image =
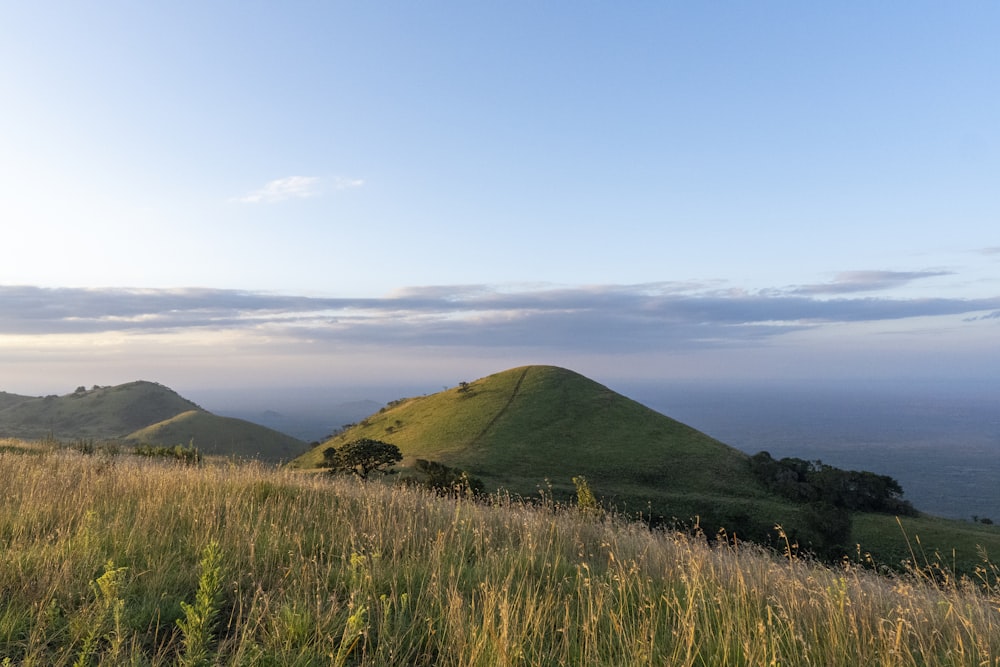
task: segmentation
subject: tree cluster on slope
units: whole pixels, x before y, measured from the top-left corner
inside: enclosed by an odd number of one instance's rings
[[[755,476],[769,489],[792,501],[806,503],[823,503],[852,512],[871,512],[910,516],[915,515],[916,511],[910,502],[902,499],[903,490],[899,483],[891,477],[870,472],[844,470],[816,461],[809,461],[797,458],[773,459],[768,452],[762,451],[751,457],[750,464]]]

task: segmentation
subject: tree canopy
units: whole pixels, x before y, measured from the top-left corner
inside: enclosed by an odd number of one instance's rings
[[[324,450],[323,454],[324,458],[323,467],[329,468],[333,472],[348,472],[354,474],[363,479],[367,479],[369,475],[374,472],[385,474],[391,472],[392,466],[402,460],[402,454],[397,446],[373,439],[364,438],[347,443],[340,448],[329,447]]]
[[[842,470],[818,461],[809,461],[797,458],[773,459],[768,452],[762,451],[751,457],[750,462],[752,471],[768,488],[791,500],[798,502],[822,502],[848,511],[875,512],[902,515],[913,515],[917,512],[908,501],[902,499],[903,490],[899,482],[890,477],[865,471]]]

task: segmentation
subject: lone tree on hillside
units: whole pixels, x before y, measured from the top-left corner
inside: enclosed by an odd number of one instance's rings
[[[362,479],[367,479],[370,473],[377,472],[385,474],[391,472],[392,466],[402,460],[402,454],[397,446],[380,441],[366,438],[353,441],[344,445],[339,449],[332,447],[326,448],[323,453],[324,459],[322,466],[330,469],[331,473],[344,472],[349,472],[356,475]]]

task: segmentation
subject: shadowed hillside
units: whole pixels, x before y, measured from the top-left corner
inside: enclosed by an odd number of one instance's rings
[[[21,400],[0,411],[0,435],[10,437],[33,438],[53,437],[60,438],[116,438],[189,410],[201,410],[198,406],[162,385],[144,380],[111,387],[95,387],[89,390],[81,388],[71,394]]]
[[[290,436],[256,424],[235,418],[223,417],[199,410],[189,410],[173,417],[136,431],[124,438],[129,443],[168,446],[179,444],[193,443],[201,452],[211,455],[233,455],[270,461],[288,460],[302,453],[306,446],[303,442]]]
[[[2,411],[24,401],[31,400],[32,397],[13,394],[5,392],[0,392],[0,411]]]
[[[303,451],[306,446],[302,441],[271,429],[239,419],[220,417],[208,412],[163,385],[145,381],[137,381],[117,386],[82,388],[65,396],[26,397],[9,394],[0,394],[0,437],[35,439],[54,438],[64,440],[125,440],[134,443],[168,446],[193,444],[204,453],[258,458],[268,461],[286,461]]]

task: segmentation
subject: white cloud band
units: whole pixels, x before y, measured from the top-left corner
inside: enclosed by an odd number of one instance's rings
[[[1000,311],[1000,297],[973,299],[828,298],[820,298],[795,288],[758,294],[726,291],[680,283],[502,290],[481,285],[412,288],[384,298],[315,298],[212,289],[155,290],[0,287],[0,336],[117,332],[158,333],[203,329],[259,331],[298,339],[409,345],[567,348],[608,352],[643,349],[673,350],[736,344],[752,345],[785,333],[848,323],[871,323],[940,316],[983,320]]]

